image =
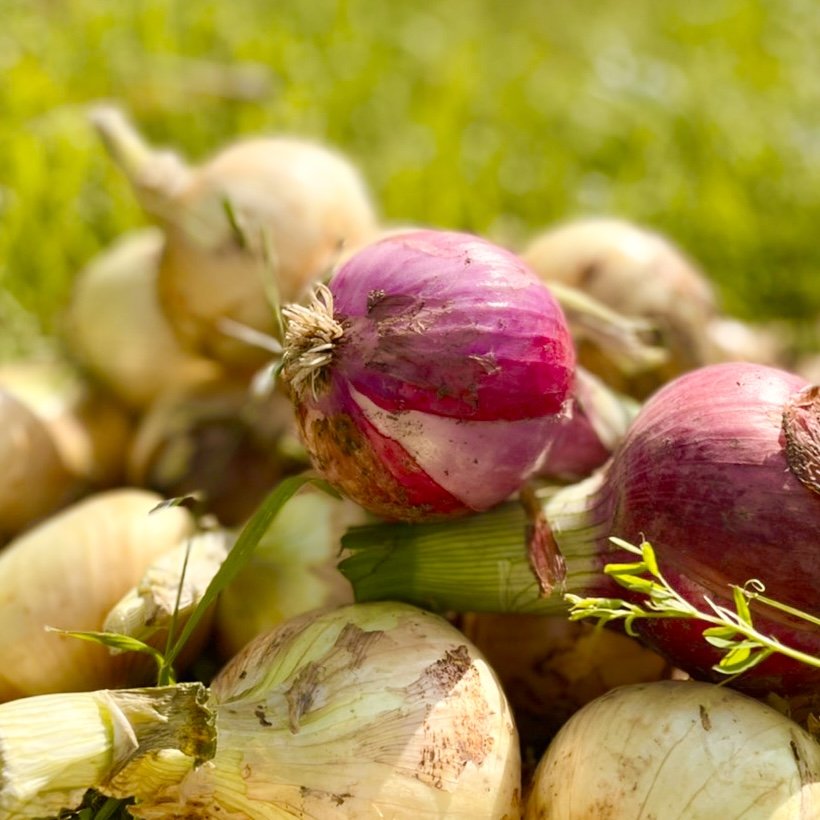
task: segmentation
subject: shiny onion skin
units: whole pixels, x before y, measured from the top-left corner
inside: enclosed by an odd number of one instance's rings
[[[568,411],[575,361],[574,349],[562,311],[549,291],[518,257],[480,238],[463,233],[421,229],[390,236],[359,251],[337,270],[325,291],[318,291],[309,309],[293,305],[285,309],[286,331],[283,376],[290,387],[303,439],[317,469],[367,510],[390,519],[422,520],[486,509],[509,497],[539,467],[548,449],[551,430]]]
[[[660,568],[672,587],[700,609],[708,610],[703,595],[732,610],[732,584],[741,585],[753,577],[765,583],[765,596],[818,617],[820,608],[820,392],[793,373],[753,363],[735,362],[705,366],[671,381],[646,402],[604,473],[599,487],[584,503],[583,523],[553,505],[546,513],[557,545],[562,552],[573,538],[587,538],[597,528],[599,553],[606,562],[623,560],[607,541],[611,534],[636,542],[644,538],[655,548]],[[704,622],[660,619],[634,622],[643,637],[673,663],[695,676],[715,680],[726,679],[710,669],[721,657],[702,637]],[[734,687],[755,693],[776,692],[792,694],[820,687],[820,671],[775,654],[732,682]],[[811,654],[820,654],[820,631],[816,626],[756,604],[752,606],[755,629]]]

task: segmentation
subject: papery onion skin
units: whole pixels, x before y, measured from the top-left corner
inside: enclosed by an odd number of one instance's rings
[[[639,403],[626,396],[610,390],[603,381],[579,366],[576,371],[573,392],[571,414],[561,422],[552,437],[552,442],[546,459],[537,472],[539,477],[553,480],[568,481],[579,480],[605,464],[626,433],[639,408]]]
[[[9,538],[56,511],[73,499],[81,488],[76,476],[72,475],[45,423],[21,400],[8,390],[0,388],[0,468],[2,472],[2,485],[0,489],[0,546]]]
[[[221,370],[217,364],[183,350],[159,303],[157,292],[158,270],[166,239],[159,228],[149,227],[126,233],[87,263],[77,276],[65,318],[65,336],[71,352],[90,374],[133,410],[141,412],[165,390],[217,377]]]
[[[574,369],[574,350],[560,306],[534,274],[516,256],[478,237],[449,231],[423,230],[403,232],[365,247],[340,267],[329,282],[333,317],[340,330],[324,365],[303,380],[298,347],[310,347],[303,339],[286,341],[284,377],[290,384],[304,441],[316,467],[362,506],[384,517],[411,520],[458,514],[489,508],[514,493],[544,458],[556,420],[566,416]]]
[[[150,513],[163,500],[160,495],[136,489],[122,488],[91,495],[19,535],[0,554],[0,701],[27,695],[88,690],[126,685],[133,674],[139,683],[147,683],[156,669],[146,656],[129,653],[114,658],[99,644],[46,632],[46,627],[70,630],[101,630],[106,613],[138,581],[151,563],[163,552],[174,547],[195,530],[192,515],[180,507]]]
[[[286,816],[333,818],[366,817],[414,818],[513,819],[520,816],[520,759],[514,722],[501,687],[488,664],[463,635],[439,616],[405,605],[383,602],[309,613],[292,619],[253,641],[218,674],[211,687],[217,718],[217,751],[212,760],[191,773],[175,788],[133,807],[135,816],[152,820],[175,816],[234,816],[257,820]]]
[[[619,687],[587,705],[564,725],[539,763],[526,805],[525,820],[573,820],[592,817],[613,820],[632,820],[637,817],[680,818],[743,818],[747,820],[813,820],[820,812],[820,747],[805,730],[772,708],[729,689],[691,681],[664,681]]]
[[[622,558],[607,541],[611,533],[635,542],[645,538],[654,546],[662,570],[670,584],[699,609],[707,608],[704,595],[732,608],[730,584],[741,585],[754,578],[764,581],[767,597],[820,617],[820,495],[804,485],[791,465],[782,428],[785,407],[808,386],[800,376],[762,365],[737,362],[706,366],[675,379],[646,402],[607,469],[599,490],[589,500],[590,519],[602,524],[598,547],[601,557],[616,563]],[[707,624],[664,619],[635,623],[643,636],[675,664],[700,677],[721,679],[711,668],[721,657],[700,635]],[[776,654],[732,684],[751,691],[795,692],[820,685],[820,671]],[[754,606],[756,628],[808,653],[820,654],[820,629],[803,621]],[[550,521],[560,550],[564,536],[558,508]],[[820,419],[815,408],[814,429],[820,428]]]

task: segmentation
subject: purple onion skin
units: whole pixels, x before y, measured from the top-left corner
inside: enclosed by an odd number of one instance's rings
[[[334,299],[334,316],[344,330],[320,389],[294,397],[303,438],[317,468],[359,504],[389,519],[421,520],[485,509],[508,498],[539,467],[549,445],[551,432],[568,411],[575,361],[574,349],[562,311],[545,285],[513,254],[473,235],[424,229],[388,237],[357,252],[334,275],[329,284]]]
[[[672,586],[694,605],[704,609],[703,595],[733,610],[731,584],[742,585],[753,577],[765,583],[765,596],[820,617],[820,495],[798,479],[787,456],[783,425],[784,407],[808,384],[800,377],[777,369],[750,363],[727,363],[699,368],[668,383],[645,403],[607,469],[607,479],[596,503],[596,518],[611,518],[611,532],[635,543],[644,537],[654,546],[661,570]],[[697,677],[718,680],[722,677],[710,669],[722,656],[704,641],[700,634],[708,623],[658,619],[635,624],[650,644],[674,663]],[[734,681],[733,686],[752,692],[796,693],[820,687],[820,671],[775,654]],[[798,649],[820,656],[820,628],[753,604],[754,627]],[[601,545],[602,552],[612,561],[635,559]],[[820,430],[820,413],[810,420],[816,435]]]
[[[574,398],[572,405],[572,413],[556,428],[548,456],[537,472],[540,477],[562,481],[577,481],[589,475],[604,464],[611,457],[611,451],[602,441],[581,404]]]

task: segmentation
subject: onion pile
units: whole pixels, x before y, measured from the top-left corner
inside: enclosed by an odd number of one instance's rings
[[[19,368],[0,368],[0,544],[0,560],[0,817],[223,817],[268,820],[279,816],[501,819],[641,816],[815,818],[819,812],[820,748],[797,722],[816,732],[820,689],[820,389],[797,374],[755,363],[706,364],[730,356],[767,358],[769,337],[719,314],[711,284],[667,238],[619,220],[591,220],[551,229],[518,255],[482,237],[449,229],[379,226],[363,177],[347,158],[328,146],[289,135],[237,140],[197,166],[148,146],[118,110],[105,106],[93,115],[98,130],[158,227],[126,234],[79,272],[63,335],[77,365],[68,392],[41,388]],[[788,718],[728,687],[792,711]],[[606,629],[569,621],[594,616]]]
[[[478,237],[448,231],[422,230],[391,235],[356,252],[316,294],[310,307],[286,307],[286,334],[282,371],[295,405],[300,431],[315,467],[365,509],[389,518],[413,520],[462,514],[491,507],[511,495],[542,464],[558,421],[567,415],[574,368],[574,350],[562,312],[550,293],[516,256]]]

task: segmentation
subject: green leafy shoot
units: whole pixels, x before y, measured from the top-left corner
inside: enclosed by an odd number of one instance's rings
[[[241,250],[247,250],[250,246],[245,232],[241,224],[233,204],[229,197],[226,196],[222,198],[222,206],[230,227],[233,236],[236,243]]]
[[[764,596],[765,587],[758,579],[751,579],[742,586],[731,585],[734,609],[718,604],[704,595],[705,608],[699,609],[681,596],[661,573],[652,545],[644,540],[639,547],[614,536],[611,541],[622,549],[639,556],[636,562],[607,564],[603,571],[628,591],[646,596],[647,600],[640,605],[617,598],[586,598],[571,594],[564,596],[570,606],[570,619],[596,618],[600,625],[616,620],[623,620],[626,632],[635,637],[634,621],[644,619],[677,618],[697,620],[710,624],[702,633],[705,640],[723,654],[713,669],[732,678],[753,668],[773,654],[777,653],[815,667],[820,667],[820,658],[789,647],[773,637],[761,633],[754,626],[750,602],[755,601],[819,625],[820,619]]]
[[[163,654],[151,646],[136,638],[119,633],[112,632],[85,630],[67,630],[46,626],[46,631],[73,638],[96,643],[121,652],[138,652],[150,655],[157,662],[159,676],[166,664]],[[175,683],[172,672],[166,683]]]

